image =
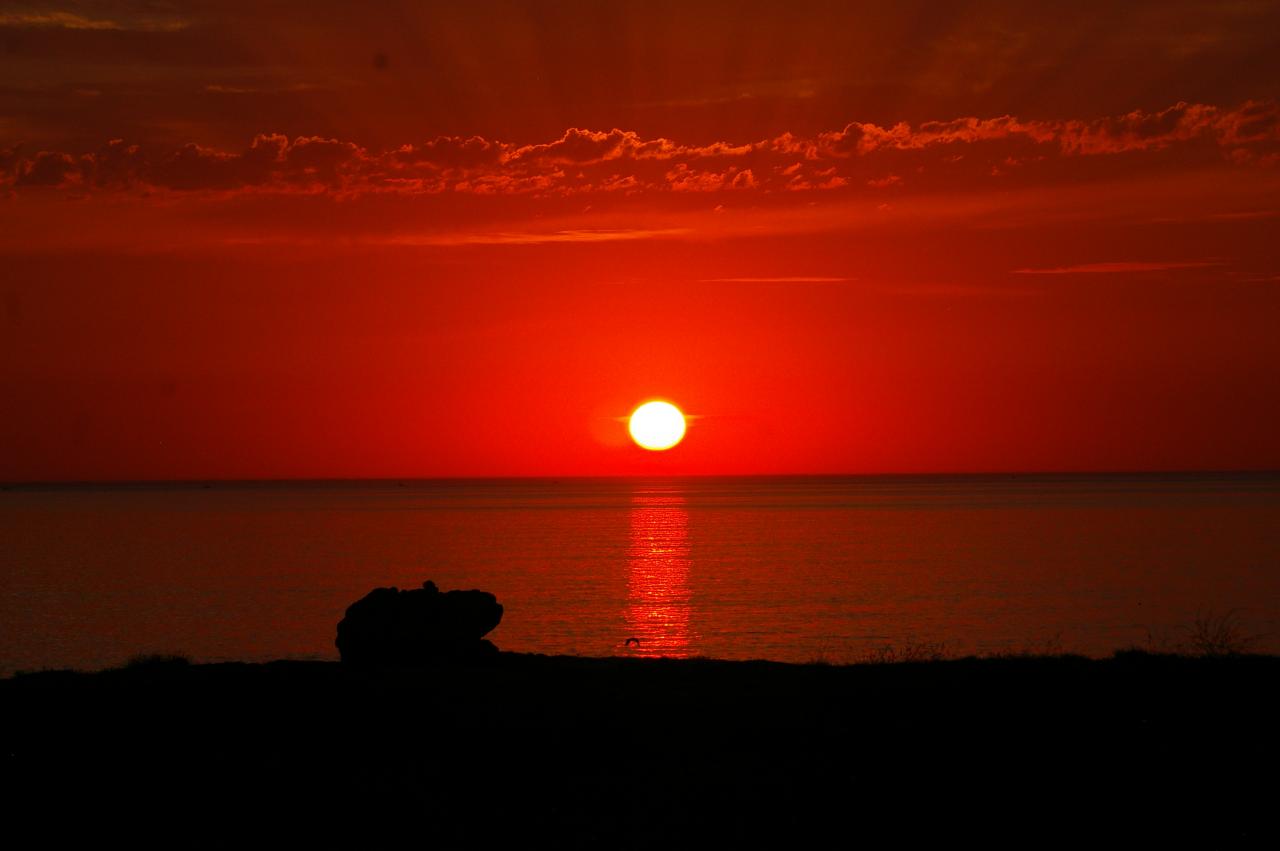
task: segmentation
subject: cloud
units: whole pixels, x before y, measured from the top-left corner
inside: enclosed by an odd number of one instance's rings
[[[1007,299],[1011,298],[1022,299],[1040,295],[1043,291],[1025,287],[1015,286],[1002,287],[977,284],[951,283],[921,283],[900,285],[883,285],[876,288],[878,291],[906,297],[927,297],[968,298],[975,297]]]
[[[401,235],[376,239],[381,244],[433,246],[488,245],[532,245],[554,243],[592,243],[680,237],[693,233],[689,228],[620,228],[616,229],[580,229],[531,232],[437,233],[418,235]]]
[[[117,30],[125,28],[119,23],[108,19],[95,19],[67,11],[47,11],[43,12],[0,12],[0,26],[20,28],[56,28],[82,30]]]
[[[43,10],[37,11],[0,12],[0,27],[35,29],[58,29],[92,31],[118,31],[127,30],[153,32],[173,32],[187,28],[189,24],[185,20],[155,15],[142,15],[117,19],[95,17],[64,10]]]
[[[315,91],[324,88],[316,83],[299,82],[281,85],[208,84],[203,87],[203,91],[213,94],[240,95],[274,94]]]
[[[570,127],[561,138],[551,143],[530,145],[514,150],[508,158],[512,161],[528,160],[564,164],[585,164],[625,158],[639,159],[644,158],[666,159],[680,149],[667,139],[642,140],[635,132],[616,129],[606,132],[600,132]]]
[[[14,185],[20,187],[35,187],[66,186],[79,180],[81,175],[81,163],[67,153],[45,151],[37,154],[31,158],[19,163],[14,175]]]
[[[18,166],[21,161],[18,148],[15,146],[7,148],[0,148],[0,182],[4,181],[5,176],[12,172]]]
[[[1201,268],[1221,266],[1221,261],[1166,262],[1120,261],[1092,263],[1050,268],[1025,268],[1012,270],[1011,274],[1053,275],[1076,274],[1107,274],[1153,272]]]
[[[844,158],[887,150],[910,151],[942,146],[971,146],[985,143],[1014,141],[1031,146],[1051,145],[1064,155],[1101,155],[1161,149],[1201,137],[1228,148],[1280,141],[1280,110],[1273,101],[1250,101],[1231,111],[1210,105],[1181,102],[1157,112],[1134,111],[1123,115],[1090,120],[1058,120],[1022,121],[1009,115],[984,120],[974,117],[925,122],[914,128],[903,122],[888,128],[853,122],[840,131],[819,134],[812,147],[805,149],[809,157]]]
[[[804,276],[779,276],[775,277],[726,277],[701,279],[700,282],[709,283],[831,283],[849,282],[857,279],[845,277]]]
[[[375,152],[346,139],[261,133],[240,151],[217,149],[193,143],[167,148],[114,140],[96,152],[44,151],[19,154],[19,162],[0,173],[0,187],[59,187],[93,191],[224,192],[437,195],[460,194],[549,196],[656,193],[872,193],[892,187],[898,192],[955,192],[990,186],[1005,189],[1130,178],[1138,174],[1214,167],[1269,168],[1280,165],[1280,105],[1254,100],[1232,109],[1183,102],[1156,112],[1139,111],[1093,120],[1024,121],[1010,116],[953,119],[887,126],[857,123],[807,138],[788,133],[757,142],[690,145],[662,137],[647,139],[632,131],[571,128],[550,142],[520,145],[479,137],[443,136]],[[232,86],[210,86],[206,89],[230,94],[249,91]]]
[[[508,155],[508,148],[501,143],[489,141],[479,136],[465,137],[440,136],[433,140],[416,145],[409,143],[388,153],[388,159],[393,167],[415,168],[436,171],[448,169],[475,169],[495,166],[505,161]]]
[[[191,143],[172,150],[154,150],[114,139],[98,151],[82,156],[77,162],[76,182],[82,185],[106,189],[144,188],[183,191],[215,191],[247,188],[268,191],[302,190],[315,191],[339,191],[349,182],[357,181],[367,159],[366,151],[352,143],[318,137],[301,137],[291,140],[279,134],[257,136],[246,150],[233,153]]]

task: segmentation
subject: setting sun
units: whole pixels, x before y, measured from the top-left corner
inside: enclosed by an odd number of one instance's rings
[[[685,417],[677,407],[667,402],[654,401],[643,404],[632,413],[629,422],[629,430],[632,437],[638,445],[645,449],[657,451],[670,449],[681,441],[686,431]]]

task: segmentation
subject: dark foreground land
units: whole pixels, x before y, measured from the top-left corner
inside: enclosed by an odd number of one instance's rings
[[[34,825],[50,844],[68,829],[182,845],[205,834],[241,831],[260,819],[292,836],[360,830],[366,847],[408,835],[411,847],[926,847],[959,845],[1207,848],[1280,847],[1280,768],[1277,732],[1280,657],[1199,658],[1122,654],[1112,659],[1012,658],[841,667],[747,662],[587,659],[503,654],[484,664],[376,671],[349,670],[336,663],[150,664],[92,674],[47,672],[0,681],[5,821],[9,830]],[[243,839],[267,837],[256,825]]]

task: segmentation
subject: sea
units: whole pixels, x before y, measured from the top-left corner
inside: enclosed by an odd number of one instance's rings
[[[347,606],[375,587],[480,589],[495,593],[506,613],[489,638],[503,650],[546,654],[693,657],[827,663],[1042,652],[1106,656],[1119,649],[1280,652],[1280,474],[1146,474],[487,480],[11,486],[0,493],[0,674],[58,668],[101,669],[149,654],[177,654],[201,662],[336,658],[335,629]]]

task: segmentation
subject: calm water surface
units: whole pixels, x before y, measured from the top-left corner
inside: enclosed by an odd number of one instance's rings
[[[1180,642],[1197,613],[1235,611],[1259,650],[1280,651],[1280,476],[1209,476],[937,477],[418,482],[282,486],[19,488],[0,493],[0,673],[49,667],[94,668],[118,664],[140,652],[182,652],[198,660],[336,658],[332,637],[345,606],[376,586],[416,587],[429,577],[443,587],[493,590],[507,610],[492,638],[503,649],[550,653],[854,660],[886,644],[941,643],[953,654],[1053,648],[1102,656],[1117,647]]]

